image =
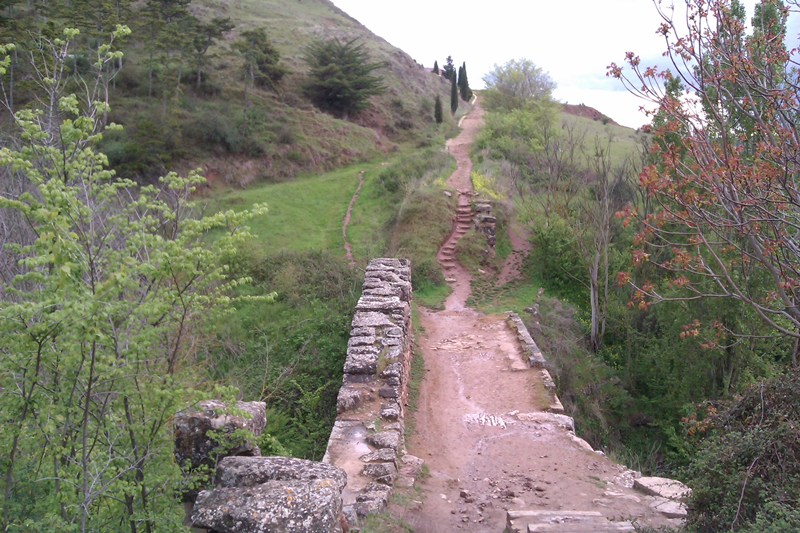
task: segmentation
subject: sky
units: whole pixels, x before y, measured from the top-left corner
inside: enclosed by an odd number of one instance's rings
[[[639,110],[643,102],[626,91],[619,81],[606,77],[606,67],[613,62],[623,65],[625,53],[630,50],[640,56],[644,65],[660,64],[665,46],[663,38],[655,34],[661,20],[652,0],[494,0],[487,2],[468,0],[333,0],[334,4],[381,37],[407,53],[418,62],[430,68],[436,59],[441,67],[449,54],[458,66],[465,61],[471,88],[482,88],[482,77],[496,64],[502,64],[512,59],[527,58],[546,71],[558,85],[553,97],[562,102],[592,106],[624,126],[636,128],[650,121]],[[743,0],[750,19],[757,0]],[[789,36],[797,36],[794,25],[790,25]]]

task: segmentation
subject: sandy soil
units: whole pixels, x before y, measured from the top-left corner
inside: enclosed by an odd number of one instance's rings
[[[507,509],[599,511],[610,520],[635,517],[650,525],[666,525],[671,523],[649,507],[643,497],[631,490],[633,473],[595,452],[568,430],[571,418],[544,412],[549,402],[538,371],[526,367],[516,339],[502,316],[485,316],[465,306],[471,283],[465,269],[447,259],[446,273],[454,290],[441,312],[422,309],[420,315],[424,335],[416,340],[424,356],[426,371],[422,384],[418,410],[412,415],[414,431],[407,441],[408,452],[425,460],[431,476],[418,482],[423,499],[402,508],[400,517],[417,532],[482,531],[500,532],[504,529]],[[462,123],[462,133],[447,144],[459,164],[449,182],[459,193],[459,201],[468,201],[471,193],[469,148],[482,122],[483,112],[478,104]],[[456,230],[444,247],[461,237]],[[526,240],[516,233],[512,241]],[[510,266],[508,276],[515,273]]]

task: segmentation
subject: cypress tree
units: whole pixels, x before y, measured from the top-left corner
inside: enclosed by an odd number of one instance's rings
[[[464,86],[465,75],[463,66],[459,66],[458,71],[457,84],[459,92],[461,99],[465,99],[464,97],[465,93]]]
[[[450,101],[451,113],[455,114],[458,108],[459,102],[459,93],[456,78],[454,74],[451,78],[451,97]]]
[[[453,60],[451,56],[448,56],[445,64],[442,70],[442,76],[449,80],[456,81],[456,70],[454,66]]]
[[[443,109],[441,99],[437,93],[435,100],[434,113],[434,117],[437,124],[441,124],[443,121]]]
[[[432,71],[433,74],[439,75],[439,70],[438,61],[435,60],[435,62]]]
[[[469,85],[466,67],[464,62],[459,69],[459,75],[458,84],[460,92],[460,95],[463,100],[468,101],[471,99],[473,93]]]

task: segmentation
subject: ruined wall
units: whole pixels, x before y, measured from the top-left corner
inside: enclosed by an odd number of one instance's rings
[[[523,355],[525,356],[530,367],[540,369],[541,375],[544,385],[548,392],[550,397],[550,403],[548,411],[555,413],[564,413],[564,408],[556,394],[556,385],[547,368],[547,361],[531,336],[520,317],[515,312],[510,312],[507,317],[507,321],[512,330],[516,332],[517,339],[521,348]]]
[[[405,453],[404,422],[412,353],[410,311],[412,296],[409,260],[381,258],[372,260],[366,269],[362,295],[356,307],[344,368],[343,383],[338,396],[337,406],[338,414],[323,461],[334,465],[346,471],[348,479],[343,495],[344,512],[351,524],[367,514],[379,511],[385,507],[393,485],[411,486],[423,462]]]

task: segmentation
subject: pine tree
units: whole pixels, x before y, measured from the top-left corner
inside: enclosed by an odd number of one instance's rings
[[[437,124],[441,124],[443,121],[443,109],[441,99],[437,93],[435,100],[434,113],[434,117]]]
[[[458,108],[459,102],[459,93],[456,78],[454,74],[451,78],[451,97],[450,101],[451,113],[455,114]]]
[[[371,96],[383,93],[385,89],[382,78],[372,73],[384,67],[385,62],[371,62],[365,43],[354,39],[344,42],[334,39],[327,41],[315,41],[305,49],[305,60],[309,67],[309,78],[304,88],[306,94],[320,107],[336,114],[345,116],[350,113],[357,113],[367,108]]]
[[[433,74],[439,75],[440,72],[438,64],[438,61],[435,61],[432,71]]]

